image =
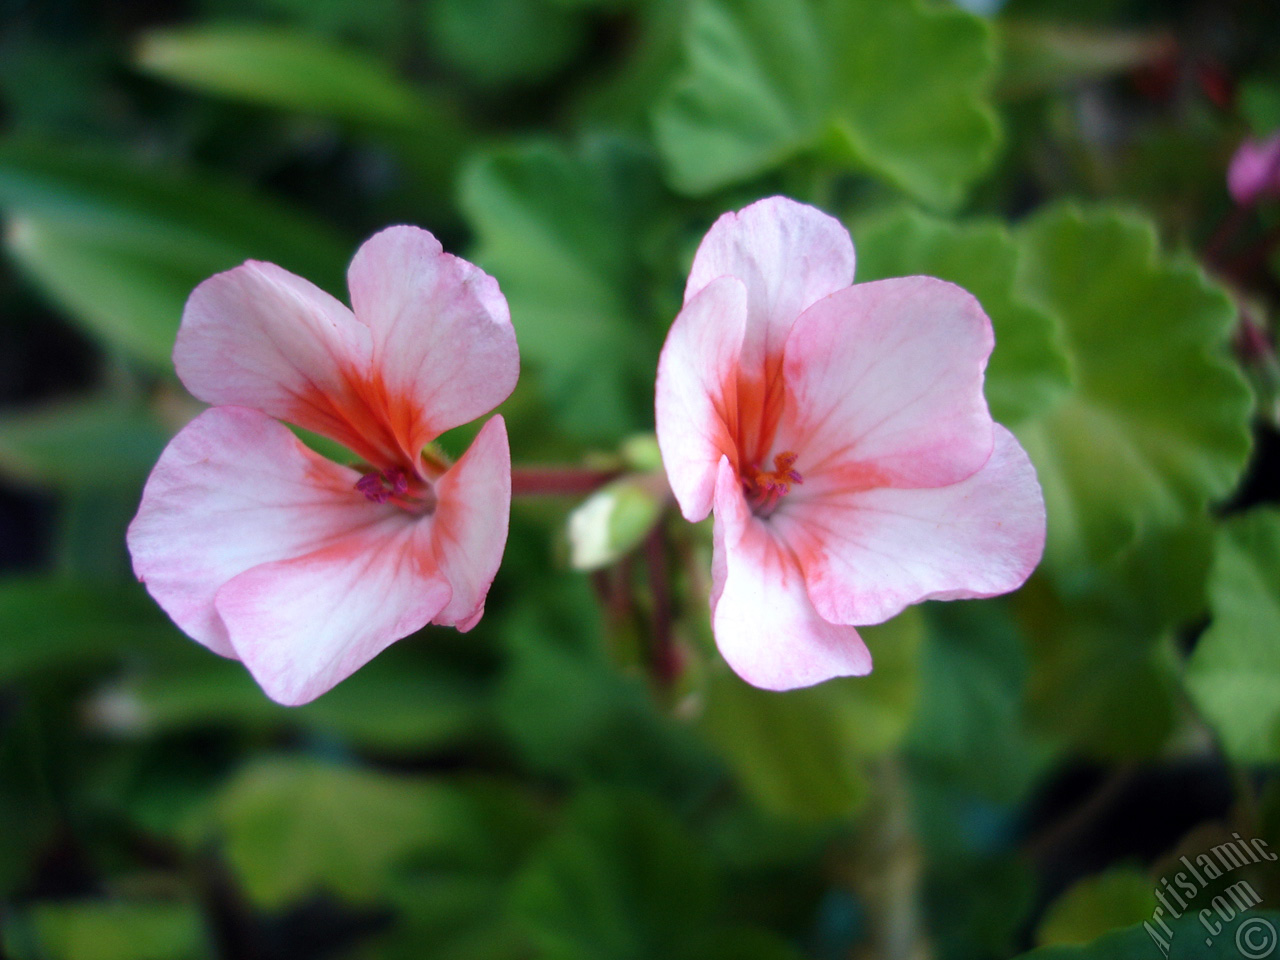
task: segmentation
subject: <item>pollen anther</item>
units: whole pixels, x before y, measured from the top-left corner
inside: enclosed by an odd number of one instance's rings
[[[743,474],[744,492],[756,512],[766,515],[774,509],[781,498],[790,492],[792,485],[803,484],[803,476],[793,468],[798,456],[795,452],[786,451],[775,456],[773,460],[774,471],[764,471],[757,467],[747,467]]]

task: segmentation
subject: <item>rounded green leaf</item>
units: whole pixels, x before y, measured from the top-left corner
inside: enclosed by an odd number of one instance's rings
[[[1002,139],[1000,122],[991,101],[998,51],[989,23],[951,5],[922,3],[918,0],[825,0],[822,30],[828,39],[833,76],[832,118],[835,129],[859,161],[878,176],[932,207],[953,208],[963,200],[970,185],[992,165]]]
[[[1046,561],[1057,573],[1078,572],[1113,559],[1149,531],[1178,526],[1230,492],[1248,459],[1251,394],[1226,352],[1236,313],[1228,296],[1189,261],[1161,256],[1153,226],[1138,216],[1106,208],[1086,210],[1064,204],[1040,214],[1023,228],[1019,283],[1022,295],[1059,319],[1072,369],[1074,389],[1043,418],[1020,425],[1015,431],[1035,463],[1045,495],[1048,514]]]
[[[1273,762],[1280,759],[1280,510],[1262,508],[1229,520],[1219,532],[1209,586],[1212,623],[1199,642],[1187,667],[1186,684],[1196,704],[1218,731],[1230,756],[1245,762]]]
[[[215,801],[212,826],[225,838],[225,855],[252,901],[269,909],[325,891],[356,903],[368,903],[386,895],[394,877],[414,864],[506,869],[513,851],[523,850],[530,827],[526,800],[497,783],[459,783],[403,777],[300,759],[258,759],[240,771]]]
[[[686,31],[687,72],[679,77],[654,113],[655,137],[667,161],[673,185],[682,192],[701,195],[770,170],[816,140],[830,105],[826,58],[808,0],[696,0],[690,11]]]
[[[990,166],[1000,141],[1000,127],[989,97],[995,70],[995,46],[990,29],[981,19],[951,7],[929,6],[910,0],[701,0],[692,7],[686,37],[688,69],[675,82],[654,113],[657,141],[668,163],[673,184],[683,192],[701,195],[771,170],[801,151],[825,146],[850,157],[867,170],[931,206],[955,207],[970,184]]]

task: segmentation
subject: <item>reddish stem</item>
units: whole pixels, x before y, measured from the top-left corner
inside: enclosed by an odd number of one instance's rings
[[[530,468],[512,468],[512,496],[574,496],[591,493],[619,475],[620,471],[578,468],[574,467],[534,467]]]
[[[652,598],[653,640],[651,651],[651,665],[656,679],[661,687],[669,687],[678,677],[680,670],[679,655],[674,643],[671,600],[666,558],[666,548],[662,525],[658,523],[646,539],[644,551]]]
[[[1211,264],[1220,262],[1223,252],[1230,242],[1236,236],[1247,221],[1253,209],[1253,203],[1235,205],[1224,217],[1207,243],[1203,255],[1205,261]]]
[[[1226,267],[1227,271],[1236,276],[1247,278],[1256,270],[1263,266],[1270,255],[1280,243],[1280,225],[1273,228],[1259,241]]]

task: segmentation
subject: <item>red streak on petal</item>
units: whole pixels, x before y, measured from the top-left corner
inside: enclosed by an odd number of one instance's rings
[[[414,477],[424,477],[419,452],[434,436],[419,406],[413,398],[391,392],[377,370],[367,376],[344,367],[342,386],[334,392],[312,383],[296,397],[294,412],[289,418],[342,444],[383,472],[399,469]]]
[[[864,491],[881,488],[890,485],[889,477],[873,463],[843,463],[824,472],[823,477],[827,484],[843,493]]]
[[[750,523],[744,533],[739,550],[750,557],[751,562],[758,565],[763,581],[783,590],[788,587],[791,577],[799,575],[799,563],[791,544],[782,544],[766,524]]]
[[[741,463],[757,464],[763,461],[772,445],[783,412],[786,393],[779,360],[776,364],[766,364],[777,368],[777,374],[759,377],[750,376],[744,372],[739,374],[736,385],[736,423],[730,424]]]

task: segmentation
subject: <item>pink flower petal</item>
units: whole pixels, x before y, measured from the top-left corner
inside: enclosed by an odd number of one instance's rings
[[[784,417],[774,443],[774,452],[793,451],[800,455],[794,466],[806,479],[790,496],[796,500],[829,491],[889,486],[914,487],[943,486],[968,477],[982,467],[992,452],[993,426],[983,392],[984,369],[993,344],[991,324],[978,302],[960,287],[929,277],[911,277],[854,285],[816,303],[799,318],[786,345],[785,372],[788,395]]]
[[[1040,560],[1045,542],[1045,511],[1042,493],[1029,458],[1008,429],[996,424],[994,450],[985,467],[968,478],[950,486],[925,489],[881,489],[841,492],[783,505],[771,519],[780,537],[793,547],[803,569],[809,595],[821,617],[836,623],[866,625],[884,622],[909,605],[923,600],[989,597],[1015,590],[1026,580]]]
[[[685,517],[694,522],[704,519],[712,508],[719,462],[726,455],[736,462],[737,366],[746,322],[746,291],[742,283],[732,277],[721,277],[710,282],[687,303],[674,322],[663,347],[658,367],[655,413],[657,435],[669,483]]]
[[[1252,204],[1261,197],[1280,195],[1280,134],[1276,134],[1263,141],[1247,139],[1239,146],[1230,163],[1227,178],[1229,191],[1236,202],[1242,205]]]
[[[382,466],[400,462],[399,446],[378,412],[365,398],[363,384],[368,377],[372,343],[367,327],[357,321],[349,309],[311,283],[275,265],[252,261],[202,282],[188,298],[175,346],[174,361],[179,377],[194,396],[210,404],[248,407],[334,439],[370,462]]]
[[[233,658],[237,654],[213,603],[217,590],[230,579],[261,564],[305,554],[359,531],[404,525],[404,514],[395,507],[376,507],[353,490],[358,474],[308,451],[283,425],[258,412],[240,407],[221,407],[204,412],[185,427],[167,446],[146,484],[138,513],[126,536],[135,572],[155,599],[183,631],[216,652]]]
[[[314,552],[295,558],[259,565],[229,580],[216,594],[216,606],[238,655],[270,698],[284,705],[303,705],[333,687],[394,642],[422,628],[448,604],[451,590],[437,569],[431,541],[431,522],[386,523],[351,533]]]
[[[364,243],[354,257],[348,275],[354,313],[373,335],[373,366],[388,398],[388,415],[408,454],[414,456],[439,433],[482,416],[507,398],[517,382],[519,367],[517,344],[506,303],[495,280],[470,263],[446,253],[433,235],[416,227],[400,226],[383,230]]]
[[[725,457],[720,463],[716,490],[712,612],[715,641],[726,661],[742,679],[762,689],[785,690],[812,685],[835,677],[868,674],[872,668],[871,655],[853,627],[832,624],[821,618],[806,593],[804,577],[792,553],[762,522],[750,514],[736,473]]]
[[[440,478],[436,486],[437,506],[431,521],[438,569],[453,591],[450,601],[433,619],[435,623],[456,627],[464,632],[474,626],[483,613],[485,597],[501,562],[507,537],[511,494],[511,475],[509,445],[503,417],[495,416],[486,423],[462,458]]]
[[[734,275],[746,286],[748,307],[747,326],[742,355],[742,367],[752,379],[765,373],[766,358],[779,357],[793,323],[810,304],[853,283],[855,259],[852,239],[840,222],[816,209],[784,197],[771,197],[720,217],[710,229],[697,251],[687,283],[684,298],[686,305],[715,278]]]

